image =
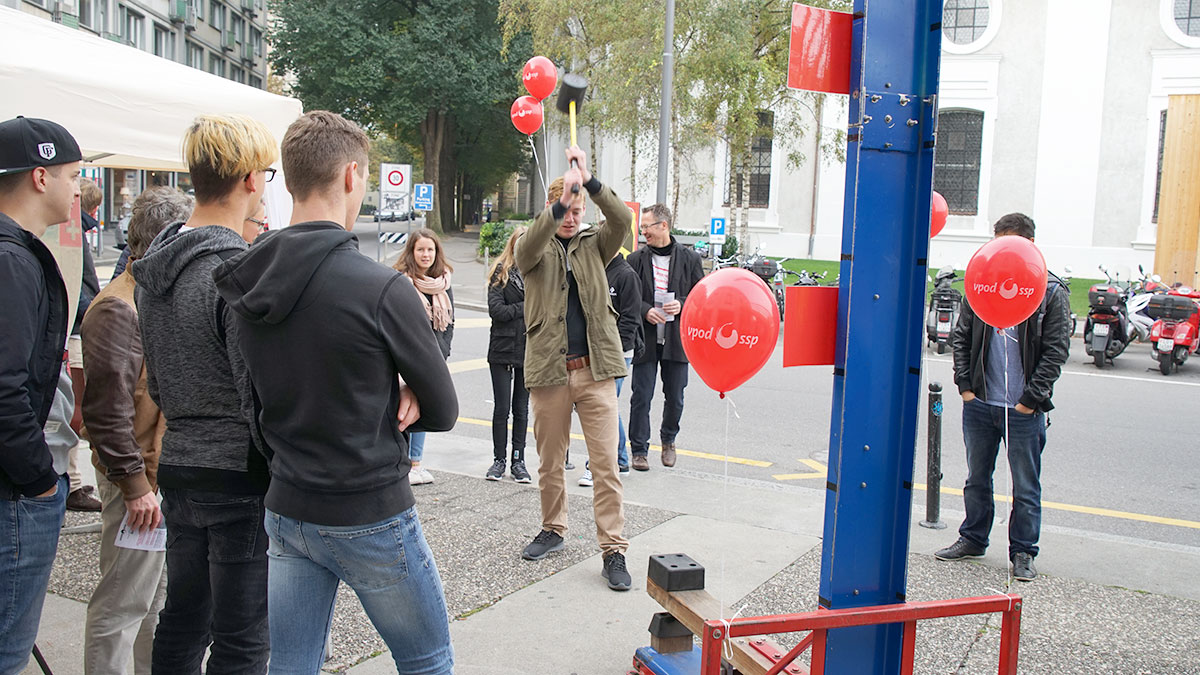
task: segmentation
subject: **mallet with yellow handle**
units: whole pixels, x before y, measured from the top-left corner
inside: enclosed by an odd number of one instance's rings
[[[563,75],[560,86],[556,106],[559,111],[569,116],[570,132],[570,146],[577,146],[577,131],[576,114],[582,104],[588,83],[586,78],[578,74],[568,73]],[[571,187],[572,194],[578,194],[580,185],[576,184]],[[571,160],[572,167],[577,168],[577,160]]]

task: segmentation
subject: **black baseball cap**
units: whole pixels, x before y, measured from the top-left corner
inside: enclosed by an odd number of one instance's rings
[[[28,171],[40,166],[53,166],[82,160],[82,153],[75,139],[63,126],[48,120],[20,116],[0,123],[0,175]]]

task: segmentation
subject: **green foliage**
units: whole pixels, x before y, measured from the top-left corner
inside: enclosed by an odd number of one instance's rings
[[[727,234],[725,243],[721,244],[721,257],[726,258],[730,256],[735,255],[740,251],[740,244],[736,235],[731,234]]]
[[[271,0],[271,64],[277,72],[288,74],[291,94],[300,97],[306,109],[334,110],[363,125],[377,138],[385,135],[399,145],[390,158],[404,160],[407,153],[422,169],[423,181],[435,184],[436,210],[430,214],[431,225],[440,228],[443,214],[454,214],[453,206],[467,193],[471,204],[527,161],[522,140],[508,124],[507,108],[520,92],[519,71],[530,53],[528,36],[514,35],[502,54],[496,0],[361,0],[353,3],[336,0]]]
[[[480,231],[478,251],[479,256],[486,254],[491,257],[495,257],[501,253],[508,239],[515,227],[512,223],[504,221],[490,222],[482,224]]]

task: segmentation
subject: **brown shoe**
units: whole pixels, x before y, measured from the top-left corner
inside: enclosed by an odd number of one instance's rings
[[[675,444],[672,442],[662,442],[661,459],[662,464],[666,467],[673,467],[676,462],[676,453]]]
[[[634,455],[632,458],[632,468],[637,471],[648,471],[650,467],[647,456],[645,455]]]
[[[102,505],[99,499],[98,499],[91,494],[94,488],[91,486],[84,486],[68,494],[66,502],[66,510],[89,512],[97,512],[101,510]]]

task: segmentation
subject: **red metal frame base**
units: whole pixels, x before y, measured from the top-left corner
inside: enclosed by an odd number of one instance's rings
[[[765,675],[802,672],[801,667],[790,665],[805,650],[812,648],[811,664],[808,670],[813,675],[824,675],[825,644],[829,630],[859,626],[901,623],[903,627],[902,675],[911,675],[913,671],[916,624],[917,620],[991,613],[1001,613],[1002,619],[998,675],[1016,675],[1022,599],[1018,594],[1004,594],[991,596],[888,605],[838,610],[819,610],[806,613],[732,619],[727,621],[707,620],[702,636],[702,662],[701,675],[720,675],[722,649],[725,639],[781,633],[810,631],[795,648],[782,657],[773,649],[761,652],[776,663]],[[750,646],[757,649],[764,641],[751,641]]]

